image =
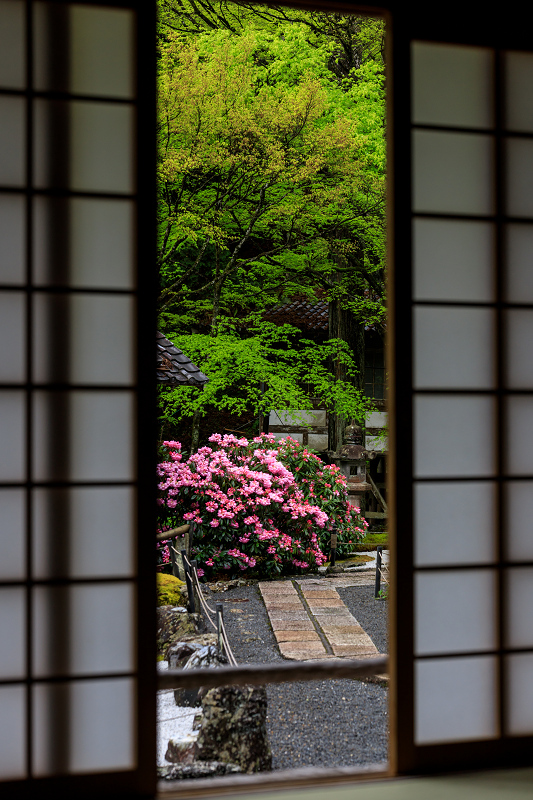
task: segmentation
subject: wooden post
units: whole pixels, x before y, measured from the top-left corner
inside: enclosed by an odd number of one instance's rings
[[[333,525],[330,541],[330,566],[334,567],[336,563],[336,556],[337,542],[338,536],[336,530],[337,530],[335,525]]]
[[[376,563],[375,586],[375,598],[378,598],[380,593],[381,576],[382,554],[382,546],[378,546],[376,550]]]
[[[195,607],[201,615],[202,609],[200,599],[198,595],[200,590],[197,588],[197,584],[195,580],[193,580],[193,585],[194,601]],[[197,570],[197,560],[190,561],[193,572]]]
[[[195,613],[195,599],[193,585],[191,577],[190,572],[189,566],[187,562],[187,555],[185,550],[182,550],[181,553],[183,561],[185,573],[185,577],[187,586],[188,600],[188,609],[190,613]]]
[[[223,650],[222,628],[223,620],[223,605],[219,601],[216,605],[216,611],[217,633],[217,644],[220,655]]]

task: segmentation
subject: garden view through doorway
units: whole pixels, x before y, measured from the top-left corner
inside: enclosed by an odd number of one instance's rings
[[[385,27],[381,19],[244,3],[177,3],[161,2],[158,33],[158,258],[160,277],[158,352],[159,399],[158,655],[160,676],[180,670],[181,684],[158,693],[158,773],[168,788],[178,780],[311,767],[382,767],[387,759],[387,676],[364,667],[387,653],[387,414],[385,392]],[[257,686],[251,675],[243,686],[188,686],[186,674],[207,667],[273,668],[290,663],[316,669],[315,679]],[[356,658],[362,665],[358,680],[349,679],[346,669]]]

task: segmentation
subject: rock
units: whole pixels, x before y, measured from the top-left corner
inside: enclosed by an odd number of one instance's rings
[[[170,646],[167,651],[167,659],[169,663],[169,669],[181,669],[189,658],[196,650],[201,648],[202,645],[197,645],[193,642],[186,642],[180,641]]]
[[[175,642],[183,640],[185,635],[195,633],[197,630],[195,623],[184,608],[172,606],[161,606],[157,608],[157,649],[158,655],[162,655],[166,661],[168,648]]]
[[[167,659],[169,662],[169,668],[172,669],[182,668],[190,656],[195,652],[203,647],[210,645],[216,645],[217,639],[217,635],[213,633],[195,633],[186,634],[168,648],[167,653]],[[182,659],[180,653],[182,649],[187,647],[191,649],[188,657],[181,663]],[[183,650],[183,655],[186,653]]]
[[[207,668],[214,668],[227,663],[226,657],[220,653],[217,646],[213,644],[196,649],[183,666],[184,670]],[[202,691],[195,689],[174,689],[174,695],[176,704],[180,706],[185,706],[192,707],[199,706],[201,702]]]
[[[165,760],[178,764],[191,764],[195,759],[196,734],[194,734],[177,741],[170,739],[168,743],[167,750],[165,754]]]
[[[227,664],[227,657],[221,653],[216,645],[211,644],[195,650],[195,651],[188,660],[183,668],[185,670],[207,668],[215,668],[223,664]]]
[[[188,615],[193,622],[196,631],[201,632],[207,632],[207,626],[201,614],[197,613],[192,613]]]
[[[212,689],[205,694],[202,701],[202,707],[204,716],[196,744],[196,758],[201,761],[210,761],[215,760],[238,765],[246,773],[271,770],[272,758],[266,728],[267,702],[266,688],[247,686],[240,687],[230,686]]]
[[[158,767],[158,776],[163,780],[170,781],[196,779],[242,772],[241,768],[234,764],[218,762],[219,761],[205,762],[196,761],[191,764],[183,765],[175,765],[167,767]]]
[[[200,712],[196,714],[195,715],[193,721],[193,730],[197,732],[200,728],[203,720],[203,714],[204,713]]]

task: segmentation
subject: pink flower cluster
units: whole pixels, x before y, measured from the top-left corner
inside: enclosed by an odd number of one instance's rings
[[[172,441],[163,442],[169,457],[158,465],[161,514],[174,524],[184,521],[194,522],[194,556],[203,567],[215,573],[219,570],[242,570],[258,568],[261,573],[268,575],[279,573],[282,569],[305,569],[325,563],[326,559],[320,543],[321,534],[325,544],[329,538],[325,531],[346,514],[345,524],[353,531],[355,522],[363,524],[355,510],[348,506],[345,479],[336,467],[327,467],[315,456],[291,440],[276,443],[273,436],[264,435],[251,441],[231,435],[213,434],[209,440],[211,446],[202,447],[185,461],[182,456],[180,443]],[[286,466],[292,457],[299,459],[297,465]],[[359,535],[353,532],[354,541]]]

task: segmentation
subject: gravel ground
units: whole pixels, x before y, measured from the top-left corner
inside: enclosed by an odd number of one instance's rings
[[[387,761],[388,720],[387,690],[379,685],[355,681],[334,680],[268,685],[268,731],[273,757],[273,770],[312,766],[328,767],[366,765]],[[226,630],[237,661],[241,663],[262,663],[282,660],[257,585],[252,585],[210,595],[209,603],[223,601]],[[340,590],[341,597],[381,652],[386,652],[386,602],[373,600],[373,587],[359,586]]]
[[[388,605],[386,601],[374,599],[374,586],[355,586],[338,589],[339,595],[350,611],[373,641],[380,653],[384,654],[388,653],[388,624],[387,617]]]

